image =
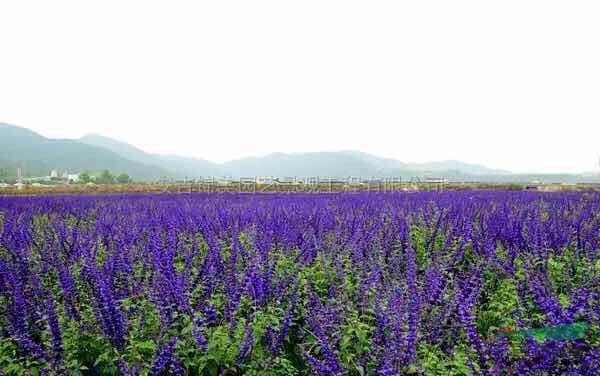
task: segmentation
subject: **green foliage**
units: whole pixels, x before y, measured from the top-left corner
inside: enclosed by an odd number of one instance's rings
[[[423,226],[413,226],[410,232],[412,248],[415,250],[417,261],[419,268],[423,268],[426,262],[428,253],[428,240],[432,235],[432,230],[427,228]]]
[[[120,184],[127,184],[132,182],[132,180],[129,175],[125,173],[120,173],[116,178],[116,182]]]
[[[66,355],[64,365],[69,374],[76,375],[80,375],[93,368],[101,370],[101,375],[118,375],[117,363],[119,355],[113,347],[99,334],[87,333],[72,325],[68,325],[63,332],[63,341],[64,351]]]
[[[4,181],[6,179],[10,176],[9,174],[9,170],[6,168],[0,168],[0,182]]]
[[[353,311],[349,313],[346,323],[341,327],[341,339],[339,344],[340,352],[340,359],[345,365],[347,369],[353,369],[358,370],[360,366],[357,361],[361,356],[368,355],[371,349],[371,337],[374,330],[373,321],[371,317],[367,315],[362,315],[357,312]]]
[[[95,182],[99,184],[114,184],[115,182],[115,178],[111,173],[109,170],[103,170],[101,174],[97,177]]]
[[[88,183],[92,181],[90,174],[87,172],[81,172],[83,173],[79,174],[79,182],[83,184],[84,184]]]
[[[0,338],[0,369],[8,376],[12,376],[23,375],[27,369],[26,366],[17,355],[17,348],[11,339],[5,338]]]
[[[122,304],[123,310],[135,313],[130,317],[131,324],[128,339],[128,344],[126,347],[124,357],[129,364],[136,363],[149,364],[157,348],[157,344],[153,341],[160,330],[160,319],[158,311],[152,302],[144,299],[135,300],[131,299],[125,299]]]
[[[567,248],[560,254],[551,255],[546,261],[547,274],[550,282],[559,295],[559,299],[561,299],[561,304],[568,305],[568,297],[565,296],[570,290],[580,285],[593,276],[599,274],[595,274],[594,265],[591,261],[583,257],[579,257],[574,250]]]
[[[496,280],[493,275],[487,275],[488,279],[484,290],[488,295],[486,303],[481,305],[478,313],[477,320],[478,331],[488,338],[496,338],[501,327],[515,325],[514,314],[519,302],[517,289],[513,281],[509,279]]]
[[[329,285],[335,275],[335,273],[329,261],[324,259],[322,256],[314,261],[310,266],[306,267],[300,271],[300,282],[303,287],[307,286],[309,283],[314,290],[320,297],[326,297]]]
[[[462,376],[471,375],[472,372],[468,364],[469,354],[465,347],[458,347],[454,349],[453,353],[449,355],[445,354],[437,347],[426,343],[421,343],[417,348],[417,362],[406,370],[406,374],[443,375]]]

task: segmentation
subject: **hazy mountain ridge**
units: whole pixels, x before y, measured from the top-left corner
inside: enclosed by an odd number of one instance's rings
[[[489,168],[482,165],[453,160],[437,161],[421,163],[408,163],[390,158],[386,158],[354,150],[345,150],[332,152],[272,153],[262,156],[253,156],[220,163],[216,163],[200,159],[178,156],[153,155],[134,148],[139,152],[144,153],[145,157],[151,156],[153,163],[174,171],[175,176],[185,175],[190,179],[207,176],[255,177],[259,176],[302,177],[316,176],[327,177],[337,177],[360,176],[364,178],[377,177],[400,177],[405,180],[430,176],[441,177],[451,180],[497,182],[529,182],[537,180],[545,182],[595,182],[600,181],[600,174],[515,174],[505,170]],[[133,146],[103,137],[118,145],[123,145],[123,151],[111,149],[126,156],[125,151]]]
[[[164,175],[173,178],[182,179],[186,177],[190,178],[209,175],[214,176],[219,174],[220,170],[217,164],[204,160],[196,158],[173,155],[163,155],[148,153],[138,148],[127,143],[96,134],[88,134],[79,139],[80,142],[90,145],[104,148],[133,161],[150,165],[156,166],[168,171],[168,173]]]
[[[140,181],[151,181],[165,177],[174,179],[230,176],[234,178],[268,176],[291,177],[310,177],[314,176],[343,178],[347,176],[368,178],[373,177],[399,177],[406,179],[429,176],[441,177],[452,180],[499,182],[527,182],[532,180],[577,182],[584,181],[600,181],[600,174],[513,174],[508,171],[489,168],[485,166],[453,160],[418,163],[409,163],[352,150],[321,152],[287,153],[272,153],[264,156],[243,158],[222,163],[217,163],[197,158],[175,155],[162,155],[149,153],[127,143],[96,134],[89,134],[77,140],[49,139],[25,128],[0,123],[0,167],[14,171],[21,166],[27,176],[46,175],[51,169],[68,170],[73,172],[109,170],[116,173],[125,172]]]
[[[25,176],[41,176],[48,175],[51,169],[73,172],[110,170],[116,173],[126,172],[134,179],[142,181],[149,181],[157,179],[169,173],[168,171],[159,167],[148,165],[130,160],[118,154],[104,148],[83,143],[76,140],[62,139],[52,139],[46,138],[28,129],[7,124],[0,122],[0,167],[7,169],[10,175],[14,176],[17,168],[21,168]]]

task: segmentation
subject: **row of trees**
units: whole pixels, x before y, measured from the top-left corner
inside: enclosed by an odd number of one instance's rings
[[[95,180],[88,172],[84,172],[79,175],[79,182],[84,184],[91,182],[98,184],[125,184],[132,183],[132,179],[128,174],[124,173],[117,175],[113,174],[108,170],[103,170],[100,175],[95,177]]]
[[[84,184],[88,183],[105,184],[126,184],[133,183],[132,178],[126,173],[114,174],[108,170],[104,170],[98,175],[93,175],[89,172],[84,172],[79,175],[78,182]],[[5,167],[0,167],[0,183],[5,182],[15,183],[16,179],[16,173],[15,171]],[[52,180],[58,181],[62,178],[53,178]]]
[[[9,170],[6,168],[0,168],[0,182],[1,182],[5,180],[10,177],[9,173]]]

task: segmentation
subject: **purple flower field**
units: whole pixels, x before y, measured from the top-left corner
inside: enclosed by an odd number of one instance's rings
[[[0,375],[221,375],[389,375],[549,374],[600,375],[600,288],[600,194],[479,191],[412,194],[226,195],[197,194],[0,197]],[[504,328],[526,329],[578,322],[591,323],[583,338],[575,340],[516,338],[503,335]]]

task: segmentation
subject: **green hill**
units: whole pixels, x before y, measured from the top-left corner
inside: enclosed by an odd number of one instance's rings
[[[47,176],[50,170],[55,169],[62,171],[66,170],[76,173],[84,171],[99,171],[107,169],[115,173],[128,173],[135,181],[152,181],[166,175],[171,175],[168,170],[155,166],[145,164],[130,160],[103,148],[86,144],[75,140],[49,139],[27,129],[3,123],[0,123],[0,166],[11,176],[15,176],[17,167],[21,167],[25,176]]]
[[[0,122],[0,180],[8,176],[15,176],[17,168],[21,167],[25,176],[45,176],[53,169],[77,173],[84,171],[96,172],[107,169],[116,174],[127,173],[136,181],[152,181],[164,177],[175,179],[208,177],[245,177],[250,178],[263,176],[290,177],[326,177],[345,178],[350,176],[366,178],[375,177],[400,177],[405,180],[433,176],[451,181],[463,181],[496,183],[517,182],[600,182],[600,175],[592,173],[586,174],[516,174],[479,165],[450,160],[424,163],[408,163],[394,159],[384,158],[358,151],[313,152],[305,153],[274,153],[259,157],[249,157],[222,163],[216,163],[192,157],[152,154],[121,141],[98,135],[87,135],[78,140],[49,139],[27,129]]]
[[[78,140],[81,142],[90,145],[104,148],[130,160],[149,165],[158,166],[170,172],[169,177],[178,179],[182,179],[186,177],[192,179],[209,176],[217,176],[222,173],[219,165],[202,159],[172,155],[163,155],[148,153],[127,143],[99,135],[93,134],[88,134]]]

